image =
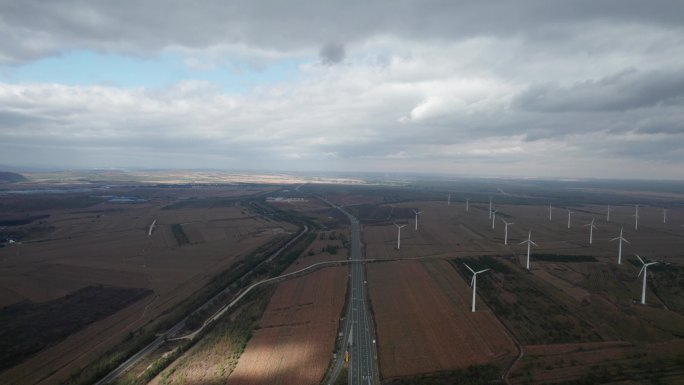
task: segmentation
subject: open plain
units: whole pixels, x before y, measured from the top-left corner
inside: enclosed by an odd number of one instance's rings
[[[130,188],[107,190],[105,198],[99,190],[96,196],[64,192],[54,196],[39,193],[7,195],[3,197],[3,219],[26,215],[25,208],[34,207],[29,213],[43,218],[21,226],[7,226],[2,229],[11,237],[18,235],[16,243],[0,248],[0,305],[6,306],[23,301],[38,303],[61,298],[82,288],[97,285],[125,288],[148,289],[150,294],[110,316],[101,319],[49,346],[0,375],[2,383],[32,383],[57,384],[72,372],[127,336],[165,313],[200,289],[215,276],[261,246],[287,237],[296,231],[296,227],[288,223],[275,221],[250,212],[249,206],[223,200],[265,192],[269,189],[208,188],[204,189]],[[172,225],[178,225],[187,236],[189,243],[180,245],[172,230]],[[118,201],[110,196],[133,196],[136,200]],[[149,236],[149,228],[155,220],[155,225]],[[46,202],[53,202],[53,207],[46,206]],[[65,207],[65,200],[73,207]]]

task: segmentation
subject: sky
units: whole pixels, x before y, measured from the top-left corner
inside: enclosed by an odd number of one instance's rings
[[[613,0],[427,1],[395,0],[361,1],[290,0],[174,1],[61,1],[0,1],[0,165],[5,168],[34,167],[60,169],[124,168],[214,169],[274,171],[415,172],[478,176],[518,177],[684,179],[684,1]]]

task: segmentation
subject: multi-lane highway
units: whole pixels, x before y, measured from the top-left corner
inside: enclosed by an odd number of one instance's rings
[[[327,203],[341,211],[349,218],[352,227],[351,236],[351,267],[350,294],[344,328],[343,341],[343,349],[333,367],[331,379],[335,379],[340,370],[345,364],[345,352],[349,352],[349,376],[348,383],[352,385],[364,385],[375,384],[379,382],[376,361],[376,348],[374,336],[373,324],[366,296],[365,266],[362,262],[364,258],[361,240],[361,230],[359,221],[352,215],[340,207],[326,200]]]

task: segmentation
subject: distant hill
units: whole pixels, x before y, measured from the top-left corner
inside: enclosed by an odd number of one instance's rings
[[[0,183],[12,183],[24,181],[26,180],[26,178],[20,174],[15,173],[11,172],[6,172],[0,171]]]

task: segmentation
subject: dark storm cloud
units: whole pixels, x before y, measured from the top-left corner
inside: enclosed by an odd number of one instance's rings
[[[319,55],[321,59],[321,63],[325,65],[333,65],[339,63],[343,61],[345,57],[345,49],[344,45],[336,42],[332,42],[324,45],[321,49]]]
[[[389,35],[411,39],[461,39],[471,36],[523,36],[527,39],[558,41],[567,40],[589,23],[606,24],[616,23],[657,25],[670,29],[681,29],[684,16],[684,3],[673,1],[655,3],[631,0],[552,2],[541,0],[486,2],[478,1],[312,1],[253,1],[249,0],[188,2],[180,0],[120,1],[115,2],[26,0],[2,2],[0,6],[0,28],[3,38],[0,42],[0,60],[7,63],[22,62],[41,56],[78,48],[115,52],[146,54],[171,46],[199,49],[222,44],[237,44],[279,51],[316,49],[322,41],[334,41],[342,35],[349,44],[377,35]]]
[[[671,104],[684,106],[684,68],[671,71],[657,71],[641,72],[633,70],[623,72],[596,80],[586,80],[567,87],[554,84],[535,85],[516,96],[513,102],[513,106],[527,110],[547,112],[574,111],[616,111],[654,106],[661,104]]]

